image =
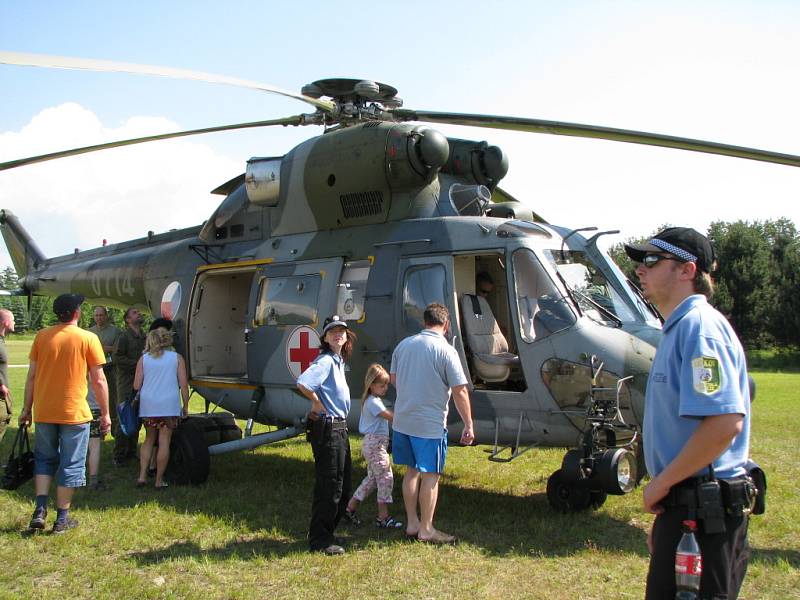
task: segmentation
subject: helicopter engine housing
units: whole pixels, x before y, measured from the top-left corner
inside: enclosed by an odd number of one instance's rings
[[[429,127],[381,122],[376,121],[332,131],[302,143],[284,157],[281,165],[279,198],[275,210],[280,213],[273,220],[273,235],[279,235],[378,223],[428,215],[434,209],[439,190],[437,175],[448,159],[450,150],[447,138]]]

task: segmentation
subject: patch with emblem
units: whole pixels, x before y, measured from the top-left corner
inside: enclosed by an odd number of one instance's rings
[[[709,357],[703,356],[692,360],[693,382],[694,389],[699,393],[709,395],[714,393],[720,389],[721,385],[721,372],[718,359],[713,357]]]

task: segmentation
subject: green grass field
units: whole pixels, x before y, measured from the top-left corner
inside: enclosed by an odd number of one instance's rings
[[[119,470],[110,465],[111,440],[104,443],[101,470],[112,489],[101,492],[79,491],[74,501],[74,515],[82,522],[78,529],[62,536],[23,536],[32,508],[32,483],[14,492],[0,492],[0,598],[40,597],[45,598],[365,598],[369,597],[605,599],[643,598],[647,559],[644,535],[652,517],[641,512],[641,490],[624,497],[611,497],[599,511],[570,515],[554,514],[546,503],[546,479],[560,464],[562,450],[534,450],[507,464],[489,463],[483,448],[452,448],[441,490],[437,522],[443,530],[456,533],[462,541],[457,547],[437,548],[402,540],[402,534],[381,532],[370,524],[375,511],[374,496],[359,510],[366,523],[356,530],[342,529],[349,551],[343,558],[306,553],[306,534],[313,481],[313,463],[307,443],[297,439],[252,451],[212,458],[212,473],[207,484],[197,487],[172,487],[162,492],[134,488],[134,468]],[[800,476],[797,448],[800,431],[796,408],[800,374],[756,373],[758,395],[754,408],[752,453],[770,475],[767,514],[751,520],[752,560],[741,598],[800,598],[800,510],[794,496]],[[18,413],[26,369],[10,370]],[[355,479],[366,473],[358,449],[360,438],[353,437]],[[0,448],[4,460],[17,427],[14,421]],[[400,500],[399,480],[403,470],[396,468],[395,499]],[[193,409],[201,410],[201,402],[193,399]],[[402,515],[401,502],[394,511]]]

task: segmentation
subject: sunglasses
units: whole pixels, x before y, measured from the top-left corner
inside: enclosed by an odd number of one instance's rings
[[[490,294],[493,290],[492,289],[488,289],[482,288],[484,289],[480,289],[477,291],[481,294],[486,295]]]
[[[644,256],[641,262],[646,268],[652,268],[662,260],[670,260],[678,262],[686,262],[674,257],[661,255],[659,254],[648,254]]]

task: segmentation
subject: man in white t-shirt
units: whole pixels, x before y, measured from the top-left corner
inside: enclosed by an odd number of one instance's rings
[[[438,481],[444,469],[447,450],[447,431],[446,426],[450,394],[464,423],[461,444],[469,445],[475,440],[466,378],[457,352],[444,337],[450,325],[448,308],[440,304],[434,303],[427,306],[424,313],[425,328],[418,334],[405,339],[398,345],[393,354],[390,373],[391,381],[397,390],[393,426],[393,455],[395,464],[407,465],[408,469],[403,481],[403,494],[407,517],[406,534],[425,542],[450,545],[456,537],[434,529],[433,521],[438,495]]]

